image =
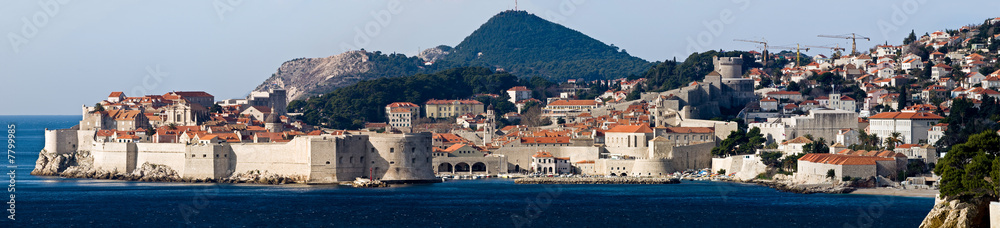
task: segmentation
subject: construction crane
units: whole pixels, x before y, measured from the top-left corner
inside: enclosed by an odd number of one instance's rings
[[[796,67],[802,66],[801,65],[800,60],[801,50],[809,51],[810,48],[802,48],[802,45],[797,44],[793,47],[789,46],[772,46],[769,48],[773,48],[785,50],[796,50]]]
[[[818,37],[830,38],[851,39],[852,41],[852,55],[857,55],[858,53],[856,47],[856,39],[864,39],[870,41],[870,38],[864,36],[858,35],[854,33],[849,33],[851,34],[837,35],[818,35]]]
[[[845,48],[840,48],[838,43],[835,47],[823,46],[817,46],[805,45],[806,47],[817,48],[822,48],[834,50],[836,53],[837,51],[837,55],[841,55],[838,53],[845,50]]]
[[[763,38],[761,38],[761,41],[752,40],[740,39],[734,39],[734,41],[748,42],[753,43],[762,44],[764,47],[762,52],[763,60],[763,64],[762,64],[766,69],[767,65],[767,57],[769,53],[768,54],[767,48],[768,50],[768,45],[767,41]]]

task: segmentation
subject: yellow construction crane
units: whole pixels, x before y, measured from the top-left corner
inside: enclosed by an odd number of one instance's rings
[[[769,53],[768,54],[767,48],[768,50],[768,45],[767,41],[763,38],[761,38],[761,41],[752,40],[740,39],[734,39],[734,41],[748,42],[753,43],[761,44],[764,46],[763,49],[762,54],[763,58],[763,62],[762,66],[767,67],[767,57]]]
[[[773,48],[785,50],[796,50],[796,67],[802,66],[801,65],[800,60],[801,50],[809,51],[809,48],[802,48],[802,45],[796,44],[795,47],[787,46],[772,46],[769,48]]]
[[[858,53],[856,47],[856,39],[864,39],[870,41],[870,38],[864,36],[858,35],[854,33],[849,33],[851,34],[837,35],[818,35],[818,37],[833,38],[847,39],[851,39],[852,41],[852,55],[857,55]]]
[[[838,43],[835,47],[823,46],[817,46],[805,45],[806,47],[817,48],[822,48],[829,49],[833,50],[839,54],[837,55],[841,55],[838,53],[845,50],[845,48],[840,48]]]

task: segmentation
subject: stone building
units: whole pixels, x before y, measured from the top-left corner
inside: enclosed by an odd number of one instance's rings
[[[713,57],[713,63],[716,70],[706,75],[702,82],[694,82],[684,87],[660,93],[660,98],[654,101],[655,109],[673,110],[683,119],[709,119],[721,115],[721,109],[730,109],[743,108],[746,104],[760,100],[753,92],[753,79],[742,77],[742,58],[736,57]],[[655,113],[669,113],[663,110],[654,110]]]
[[[808,134],[813,136],[813,140],[822,138],[829,142],[836,140],[838,133],[845,129],[858,129],[858,115],[855,111],[814,109],[809,111],[809,115],[796,116],[785,118],[769,118],[767,122],[761,123],[753,123],[749,124],[749,128],[758,127],[762,135],[767,139],[767,143],[777,143]]]
[[[484,104],[475,100],[437,100],[431,99],[425,103],[426,117],[433,118],[445,118],[459,116],[465,114],[478,114],[484,112]]]

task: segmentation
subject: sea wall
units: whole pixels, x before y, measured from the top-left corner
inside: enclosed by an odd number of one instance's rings
[[[80,142],[78,139],[78,131],[70,129],[48,130],[46,129],[44,133],[45,141],[43,151],[58,154],[68,154],[76,151]]]
[[[372,162],[374,176],[379,177],[384,181],[398,182],[432,180],[436,179],[432,167],[432,134],[428,132],[422,133],[394,134],[370,134],[369,141],[381,159],[377,159]]]
[[[555,146],[542,146],[540,147],[503,147],[495,151],[494,154],[498,154],[506,156],[507,162],[510,163],[510,171],[513,172],[517,167],[523,170],[530,169],[533,155],[537,152],[542,151],[549,152],[556,157],[569,157],[571,163],[586,160],[598,160],[601,148],[592,146],[563,146],[559,147]]]
[[[695,169],[710,168],[712,164],[712,158],[711,151],[714,146],[714,143],[703,143],[684,146],[673,146],[671,154],[669,158],[671,167],[676,171],[683,171],[689,169]]]

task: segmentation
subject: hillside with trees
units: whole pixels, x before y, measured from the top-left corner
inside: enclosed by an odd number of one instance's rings
[[[524,11],[505,11],[494,16],[467,37],[445,58],[445,62],[500,68],[517,75],[524,77],[538,76],[555,81],[566,79],[582,78],[587,80],[623,78],[629,75],[640,74],[648,69],[651,64],[644,60],[633,56],[613,45],[607,45],[580,32],[546,20]]]
[[[393,102],[410,102],[421,105],[431,99],[462,99],[471,98],[474,94],[489,93],[501,95],[501,99],[479,99],[498,108],[497,113],[509,112],[517,109],[506,100],[505,90],[523,84],[516,76],[503,72],[495,72],[489,69],[480,67],[464,67],[445,70],[431,74],[417,74],[412,76],[391,78],[381,78],[359,82],[307,100],[296,100],[291,102],[288,107],[290,112],[303,112],[302,120],[309,124],[338,129],[358,129],[364,126],[364,122],[386,122],[384,107]]]

